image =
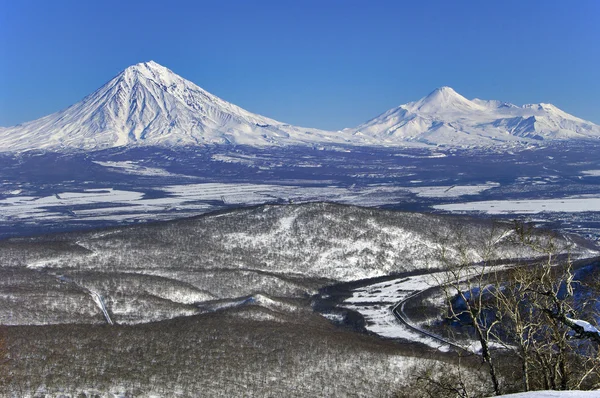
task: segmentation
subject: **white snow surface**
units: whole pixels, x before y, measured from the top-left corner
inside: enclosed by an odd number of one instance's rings
[[[588,322],[584,320],[574,319],[569,319],[569,321],[578,326],[582,328],[585,332],[589,333],[593,333],[600,334],[600,331],[594,326]]]
[[[576,198],[568,197],[570,198],[546,199],[501,200],[478,201],[437,205],[432,206],[436,209],[455,212],[483,212],[489,214],[535,214],[545,212],[561,212],[572,213],[600,211],[600,197],[586,197]]]
[[[208,144],[242,144],[254,146],[264,146],[286,144],[311,144],[315,142],[329,142],[344,143],[338,133],[292,126],[247,111],[213,95],[155,62],[151,61],[134,65],[126,69],[100,88],[77,103],[64,110],[24,124],[0,130],[0,151],[18,151],[36,149],[58,150],[71,148],[86,150],[92,150],[129,145],[185,146]]]
[[[504,395],[499,396],[498,398],[595,398],[600,397],[600,389],[595,391],[535,391]]]
[[[492,188],[500,186],[500,183],[490,182],[485,183],[487,184],[459,186],[461,185],[445,186],[411,187],[407,189],[419,197],[434,198],[453,198],[468,195],[476,195]]]
[[[0,221],[59,221],[67,219],[104,220],[115,220],[120,221],[150,219],[171,219],[215,210],[215,206],[206,202],[223,200],[227,204],[260,204],[279,198],[286,201],[292,200],[296,203],[319,200],[366,206],[377,206],[396,202],[410,192],[416,193],[420,196],[450,197],[454,198],[483,191],[495,187],[495,182],[484,185],[441,187],[396,187],[384,185],[359,188],[351,188],[332,185],[328,186],[312,187],[297,185],[289,185],[237,183],[194,183],[159,187],[168,196],[157,198],[146,198],[143,192],[118,190],[113,188],[99,189],[87,189],[82,192],[60,192],[47,196],[19,196],[20,191],[15,191],[14,195],[0,200]],[[112,168],[126,174],[150,176],[169,176],[174,175],[162,169],[142,166],[130,161],[120,162],[95,162],[103,166]],[[62,211],[63,208],[71,208],[69,212]]]
[[[592,177],[596,177],[600,176],[600,170],[585,170],[587,171],[582,171],[581,174],[585,176]]]
[[[131,65],[97,90],[72,106],[39,119],[8,128],[0,128],[0,152],[39,150],[63,151],[70,150],[95,150],[114,147],[147,145],[158,146],[191,146],[211,144],[247,145],[256,147],[298,145],[318,146],[339,145],[399,146],[430,145],[455,146],[485,146],[521,142],[530,143],[542,140],[593,139],[600,137],[600,126],[571,115],[550,104],[534,104],[519,106],[497,101],[468,100],[448,87],[439,88],[420,100],[394,108],[357,127],[336,132],[292,126],[245,110],[219,98],[153,61]]]
[[[352,291],[352,296],[345,300],[341,306],[355,311],[361,314],[366,322],[366,329],[385,338],[403,339],[422,343],[445,352],[449,349],[446,345],[435,339],[425,336],[421,333],[409,328],[397,320],[390,308],[395,304],[418,292],[439,284],[435,273],[399,278],[394,280],[375,283]]]
[[[353,129],[344,130],[355,135],[367,136],[378,139],[381,144],[392,144],[400,142],[409,142],[448,146],[490,146],[506,143],[575,139],[598,139],[600,135],[600,126],[573,116],[550,104],[529,104],[521,106],[499,101],[487,101],[478,99],[468,100],[449,87],[440,87],[422,99],[393,108]]]
[[[161,168],[149,167],[138,164],[134,161],[93,161],[93,163],[106,167],[114,171],[125,174],[148,176],[169,177],[173,176],[191,178],[195,178],[193,177],[171,173]]]

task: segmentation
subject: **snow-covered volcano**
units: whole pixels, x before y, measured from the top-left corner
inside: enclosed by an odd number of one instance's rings
[[[309,144],[321,142],[343,142],[338,133],[295,127],[247,111],[217,97],[155,62],[151,61],[134,65],[126,69],[92,94],[66,109],[31,122],[0,130],[0,150],[57,149],[71,148],[89,150],[130,145],[151,145],[168,146],[214,144],[241,144],[257,146],[300,144]]]
[[[485,146],[506,142],[525,142],[576,139],[600,139],[600,126],[573,116],[550,104],[531,104],[520,106],[498,101],[488,101],[477,99],[469,100],[449,87],[441,87],[418,101],[398,106],[355,128],[345,131],[378,140],[382,144],[393,144],[414,142],[437,145],[462,146],[466,145]]]
[[[124,146],[148,145],[157,146],[185,146],[211,144],[236,144],[254,146],[318,145],[421,146],[433,145],[456,146],[488,146],[507,142],[512,143],[577,139],[596,139],[600,137],[600,126],[572,116],[549,104],[538,104],[519,106],[497,101],[468,100],[448,87],[439,88],[420,100],[394,108],[355,128],[335,132],[292,126],[245,110],[213,95],[155,62],[151,61],[130,66],[86,98],[66,109],[39,119],[9,128],[0,128],[0,152],[45,149],[57,151],[69,149],[92,150]]]

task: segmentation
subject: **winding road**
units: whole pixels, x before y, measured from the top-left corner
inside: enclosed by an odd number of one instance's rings
[[[442,337],[429,332],[417,327],[409,322],[408,316],[404,313],[404,306],[407,301],[422,293],[424,291],[419,291],[414,293],[403,299],[390,308],[391,312],[396,318],[397,320],[405,326],[414,331],[421,334],[436,340],[451,347],[461,351],[465,351],[471,353],[468,349],[454,342],[452,342]]]

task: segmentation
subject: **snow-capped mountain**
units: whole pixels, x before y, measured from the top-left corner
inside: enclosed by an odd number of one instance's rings
[[[31,122],[9,128],[0,129],[0,150],[57,149],[73,148],[89,150],[130,145],[157,145],[162,146],[216,144],[243,144],[257,146],[295,144],[311,144],[317,142],[343,142],[338,133],[296,127],[246,111],[211,94],[155,62],[151,61],[134,65],[126,69],[92,94],[66,109]]]
[[[439,88],[420,100],[394,108],[355,128],[335,132],[292,126],[245,110],[213,95],[155,62],[151,61],[130,66],[92,94],[66,109],[30,122],[12,127],[0,128],[0,152],[38,149],[59,150],[94,150],[114,147],[144,145],[161,146],[186,146],[210,144],[237,144],[254,146],[319,145],[417,146],[432,145],[457,146],[487,146],[508,142],[513,143],[573,139],[596,139],[600,137],[600,126],[572,116],[549,104],[538,104],[519,106],[498,101],[468,100],[448,87]]]
[[[461,146],[467,145],[486,146],[504,142],[530,142],[543,140],[592,139],[600,139],[600,126],[573,116],[550,104],[531,104],[520,106],[498,101],[487,101],[478,99],[468,100],[449,87],[441,87],[420,100],[396,107],[353,129],[346,129],[347,132],[376,139],[382,144],[392,144],[412,142],[438,145]]]

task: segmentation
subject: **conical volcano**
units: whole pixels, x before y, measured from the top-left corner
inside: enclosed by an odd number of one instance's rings
[[[210,144],[240,144],[256,146],[298,144],[308,144],[316,142],[342,142],[335,133],[291,126],[266,117],[249,112],[217,97],[155,62],[151,61],[130,66],[93,93],[66,109],[34,121],[6,129],[0,130],[0,150],[53,149],[68,148],[90,150],[132,145],[180,146]]]

